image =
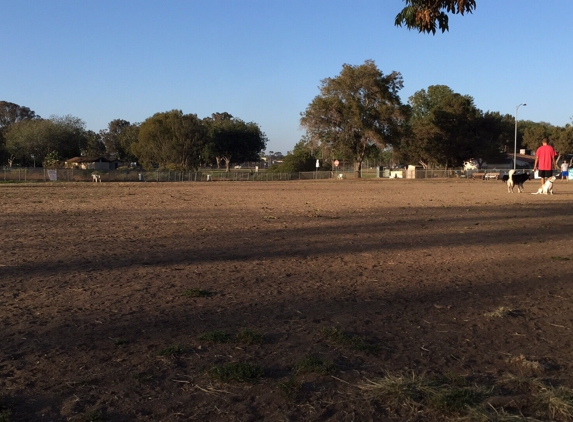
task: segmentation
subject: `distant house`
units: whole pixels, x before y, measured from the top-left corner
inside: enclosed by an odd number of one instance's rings
[[[115,170],[123,164],[117,160],[110,160],[104,157],[75,157],[68,160],[64,162],[66,168],[77,168],[85,170],[100,170],[104,171]]]

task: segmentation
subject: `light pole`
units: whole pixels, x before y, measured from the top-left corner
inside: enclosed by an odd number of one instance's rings
[[[518,112],[518,108],[521,106],[525,106],[528,104],[523,103],[516,106],[515,119],[515,130],[514,149],[514,161],[513,169],[515,172],[516,168],[516,158],[517,138],[517,130]]]

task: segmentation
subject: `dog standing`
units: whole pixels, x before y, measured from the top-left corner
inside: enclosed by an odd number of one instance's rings
[[[545,182],[542,187],[539,188],[537,192],[531,193],[534,194],[545,194],[545,195],[549,194],[553,195],[553,186],[555,179],[556,181],[556,176],[553,176],[548,178]]]
[[[524,185],[525,181],[530,180],[530,176],[529,171],[521,174],[515,174],[515,170],[510,170],[508,175],[503,175],[502,179],[507,185],[509,193],[513,193],[514,187],[516,186],[518,190],[518,194],[524,191]]]
[[[101,182],[101,176],[97,174],[93,173],[92,174],[92,181],[97,183],[98,182],[102,183]]]

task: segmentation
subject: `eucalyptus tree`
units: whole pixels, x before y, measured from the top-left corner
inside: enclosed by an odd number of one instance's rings
[[[402,129],[409,116],[409,107],[402,104],[398,93],[403,86],[403,80],[399,71],[385,75],[380,71],[372,60],[367,60],[364,64],[355,66],[346,63],[338,77],[322,79],[319,93],[308,106],[305,112],[301,113],[301,124],[306,130],[311,143],[323,149],[334,151],[341,156],[349,156],[354,162],[355,176],[360,177],[361,166],[367,150],[372,145],[382,148],[397,141],[402,133]]]
[[[443,32],[449,30],[449,19],[447,13],[463,15],[467,13],[472,13],[476,6],[476,0],[404,0],[406,7],[395,17],[395,25],[400,26],[404,25],[409,29],[416,29],[420,32],[430,33],[435,34],[437,29]]]

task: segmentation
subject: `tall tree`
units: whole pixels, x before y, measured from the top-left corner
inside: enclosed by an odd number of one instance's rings
[[[14,157],[9,154],[6,149],[5,133],[11,125],[21,121],[28,120],[39,119],[40,117],[35,114],[35,112],[26,107],[13,103],[5,101],[0,101],[0,162],[5,162],[7,159],[11,164],[14,159]]]
[[[261,130],[257,124],[252,122],[247,123],[238,118],[234,118],[231,114],[225,112],[223,113],[214,113],[211,117],[203,119],[208,130],[209,136],[204,153],[206,160],[215,160],[218,166],[220,161],[225,161],[226,172],[229,172],[231,162],[257,161],[261,152],[265,149],[267,141],[266,135]]]
[[[416,29],[420,32],[430,33],[435,34],[438,28],[443,32],[449,30],[449,19],[447,13],[458,14],[472,13],[476,6],[476,0],[404,0],[406,7],[395,17],[395,25],[400,26],[404,25],[409,29]]]
[[[494,159],[501,159],[502,143],[504,128],[491,113],[484,115],[482,111],[476,108],[472,97],[459,94],[452,91],[449,87],[442,85],[431,86],[427,90],[420,90],[410,97],[409,102],[412,107],[411,136],[404,139],[399,146],[398,151],[401,156],[412,162],[424,162],[430,164],[448,167],[461,165],[462,161],[470,158],[474,158],[481,162]]]
[[[158,113],[147,119],[140,125],[138,139],[131,147],[132,151],[144,167],[149,168],[156,164],[163,168],[184,169],[197,169],[200,163],[201,155],[206,139],[206,130],[201,120],[194,114],[184,114],[179,110],[173,110],[168,112]]]
[[[339,76],[321,80],[320,92],[301,115],[301,125],[306,128],[312,143],[330,151],[335,151],[340,156],[350,156],[354,162],[355,177],[360,177],[361,165],[368,147],[373,144],[382,149],[397,140],[400,136],[402,128],[409,115],[409,107],[402,104],[398,92],[403,86],[401,73],[395,72],[385,75],[380,71],[372,60],[367,60],[364,64],[356,66],[345,64]]]

